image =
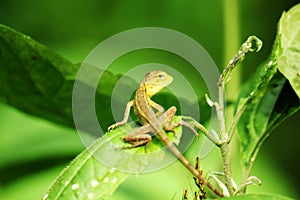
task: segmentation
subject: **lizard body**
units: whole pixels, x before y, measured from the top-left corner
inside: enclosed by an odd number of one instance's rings
[[[124,149],[132,148],[143,145],[146,145],[146,152],[147,150],[147,145],[152,141],[152,137],[147,133],[151,133],[155,132],[155,131],[152,126],[148,123],[144,125],[133,131],[128,134],[123,138],[125,142],[128,142],[132,144],[131,146],[124,146],[119,148]],[[170,126],[167,124],[170,124],[174,115],[175,115],[177,109],[175,109],[177,108],[173,106],[171,107],[161,115],[158,118],[159,126],[161,127]]]
[[[138,88],[135,94],[134,100],[127,103],[126,109],[124,114],[124,118],[122,121],[115,124],[109,127],[110,130],[118,126],[123,125],[127,122],[129,115],[130,107],[133,106],[135,113],[143,125],[150,125],[159,138],[178,159],[181,163],[193,173],[193,175],[200,179],[206,185],[216,194],[221,197],[224,195],[214,188],[202,175],[198,170],[196,170],[171,141],[170,141],[165,132],[162,128],[162,123],[156,118],[163,113],[164,109],[158,104],[151,100],[152,96],[168,85],[173,81],[173,77],[169,75],[165,72],[160,70],[154,70],[145,75]],[[170,129],[179,125],[183,125],[187,126],[193,130],[194,129],[184,122],[180,122],[171,126],[165,126],[165,129]],[[144,143],[147,150],[147,145],[152,141],[147,137]],[[143,141],[143,136],[138,136],[131,139]],[[158,111],[156,114],[152,108],[153,107]],[[138,146],[143,144],[135,145],[138,143],[133,146]],[[171,125],[167,123],[166,125]]]

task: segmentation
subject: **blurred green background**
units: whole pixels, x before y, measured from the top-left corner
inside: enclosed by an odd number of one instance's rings
[[[256,54],[249,55],[243,64],[243,68],[236,73],[232,87],[239,88],[241,82],[247,79],[259,64],[269,56],[275,36],[277,23],[282,12],[299,2],[295,0],[284,0],[265,1],[259,0],[245,1],[229,0],[202,1],[191,0],[183,1],[179,0],[125,1],[92,0],[88,1],[54,0],[50,2],[34,0],[20,1],[12,0],[10,1],[0,1],[0,22],[30,36],[75,63],[82,61],[97,44],[107,38],[122,31],[138,27],[153,26],[167,28],[182,32],[196,40],[207,50],[217,65],[221,69],[238,49],[240,44],[250,35],[256,35],[265,42],[262,51]],[[66,164],[80,152],[84,149],[75,131],[44,120],[24,114],[4,104],[0,104],[0,199],[10,200],[15,199],[39,199]],[[249,192],[270,193],[276,193],[300,199],[299,184],[300,174],[298,170],[300,162],[299,156],[300,150],[297,143],[300,138],[298,124],[300,117],[299,112],[277,128],[262,148],[252,174],[262,178],[263,186],[259,188],[250,187]],[[177,192],[177,198],[185,188],[192,184],[191,180],[187,180],[187,175],[173,177],[180,171],[187,173],[177,163],[156,173],[139,176],[133,176],[127,180],[113,196],[112,199],[146,199],[170,199]],[[229,98],[233,98],[235,94],[228,94]],[[208,165],[214,161],[207,160]]]

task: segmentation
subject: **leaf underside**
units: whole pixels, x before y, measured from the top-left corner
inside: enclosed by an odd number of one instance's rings
[[[300,62],[299,64],[300,58],[300,3],[291,9],[287,12],[283,14],[279,22],[279,27],[278,34],[280,37],[281,53],[277,60],[278,64],[278,69],[288,80],[293,89],[300,99]]]
[[[160,162],[160,160],[164,158],[166,152],[161,148],[165,146],[157,139],[152,141],[149,145],[148,151],[146,154],[144,146],[128,149],[119,149],[119,147],[128,146],[131,144],[125,143],[120,139],[127,134],[136,129],[134,123],[130,123],[109,132],[95,142],[86,150],[76,157],[65,169],[59,176],[49,190],[44,196],[43,199],[55,200],[60,199],[107,199],[122,182],[132,173],[141,173],[154,162]],[[167,133],[170,139],[174,142],[180,138],[182,132],[181,127],[177,127],[174,131],[176,136],[175,138],[173,133]],[[177,122],[182,118],[175,116],[172,122]]]
[[[295,74],[295,69],[300,66],[300,54],[299,45],[295,48],[293,44],[300,44],[300,34],[299,30],[300,24],[300,3],[286,13],[284,13],[279,23],[278,32],[273,49],[272,54],[268,60],[260,66],[254,77],[246,83],[240,94],[240,101],[238,108],[242,107],[243,105],[247,107],[240,119],[238,126],[238,132],[241,143],[242,159],[242,163],[244,166],[248,166],[252,165],[261,146],[264,141],[277,126],[287,118],[300,109],[300,104],[299,97],[300,89],[298,86],[300,82],[299,77],[291,76],[287,74]],[[293,29],[291,26],[298,27]],[[289,18],[288,23],[286,18]]]
[[[82,65],[80,64],[74,64],[27,36],[8,27],[0,24],[0,101],[27,113],[66,126],[74,128],[74,121],[72,111],[72,100],[74,81],[80,82],[76,78],[78,71]],[[107,127],[114,122],[114,120],[110,109],[106,109],[106,105],[110,105],[111,101],[110,97],[115,85],[120,79],[121,75],[115,75],[106,71],[102,71],[96,67],[91,67],[89,72],[91,76],[96,72],[102,75],[97,88],[88,84],[82,83],[82,87],[85,87],[86,91],[94,90],[96,98],[96,105],[103,105],[101,106],[96,106],[97,117],[102,127]],[[135,81],[127,77],[123,77],[122,86],[130,88],[134,91],[137,85]],[[82,109],[81,116],[87,116],[91,115],[90,110]],[[114,102],[116,106],[123,106],[123,102],[118,101]],[[86,132],[93,132],[87,128]],[[105,85],[105,87],[100,86]]]

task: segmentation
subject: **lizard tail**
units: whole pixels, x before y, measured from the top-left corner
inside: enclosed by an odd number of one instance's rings
[[[201,175],[199,171],[194,168],[190,163],[177,148],[169,139],[162,129],[156,129],[157,134],[161,141],[165,142],[164,143],[168,148],[179,160],[188,170],[192,172],[194,176],[196,176],[200,180],[213,192],[220,197],[221,197],[225,196],[212,185]]]

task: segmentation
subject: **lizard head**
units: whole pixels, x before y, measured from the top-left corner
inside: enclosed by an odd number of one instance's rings
[[[173,77],[161,70],[155,70],[146,74],[142,82],[144,84],[146,91],[149,96],[152,96],[158,92],[162,89],[167,86],[173,81]]]

